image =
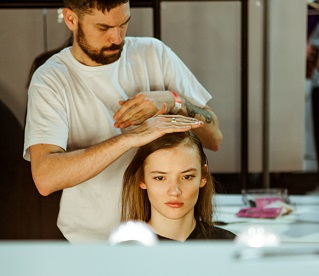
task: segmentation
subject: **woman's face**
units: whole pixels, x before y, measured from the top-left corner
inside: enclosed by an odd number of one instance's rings
[[[140,187],[147,190],[148,195],[151,205],[151,216],[153,221],[154,216],[176,220],[184,218],[186,216],[194,216],[194,207],[197,201],[199,192],[199,188],[205,186],[207,179],[202,177],[200,158],[196,149],[182,144],[177,147],[169,149],[162,149],[155,152],[148,156],[145,161],[144,174],[144,182],[140,182]]]

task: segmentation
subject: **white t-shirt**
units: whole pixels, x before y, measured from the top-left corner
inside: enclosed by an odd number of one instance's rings
[[[40,143],[57,145],[67,151],[85,148],[127,131],[114,128],[113,114],[120,108],[118,102],[132,97],[142,91],[159,91],[172,90],[178,93],[196,106],[202,107],[211,99],[211,95],[206,91],[180,59],[166,46],[159,40],[152,38],[145,38],[127,37],[120,59],[111,64],[93,67],[83,65],[76,60],[71,53],[70,48],[66,48],[51,58],[34,73],[30,86],[28,97],[28,110],[26,124],[24,150],[23,157],[30,161],[29,146]],[[62,194],[58,219],[58,226],[65,237],[72,242],[107,240],[110,233],[118,224],[120,219],[120,200],[123,174],[136,150],[130,150],[97,176],[72,188],[64,189]]]

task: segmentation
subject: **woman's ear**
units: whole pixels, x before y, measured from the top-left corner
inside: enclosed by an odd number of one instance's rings
[[[204,187],[206,185],[207,181],[207,177],[205,176],[202,176],[201,183],[200,184],[200,188]],[[208,170],[208,166],[209,165],[205,164],[205,168],[206,174],[204,175],[207,175],[209,173]]]
[[[147,187],[145,183],[141,181],[139,184],[139,187],[142,189],[147,189]]]
[[[70,9],[68,8],[64,8],[63,11],[63,15],[65,23],[70,30],[73,31],[77,30],[78,26],[78,18],[76,14]]]
[[[205,186],[207,182],[207,178],[205,177],[201,179],[200,188],[201,188]]]

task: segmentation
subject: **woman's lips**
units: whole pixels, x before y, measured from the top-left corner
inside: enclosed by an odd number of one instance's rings
[[[170,201],[164,204],[166,204],[166,205],[172,208],[181,208],[184,204],[182,202],[174,201]]]

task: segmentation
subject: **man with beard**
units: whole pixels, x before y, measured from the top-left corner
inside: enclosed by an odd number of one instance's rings
[[[217,117],[206,104],[211,97],[177,56],[170,49],[157,39],[125,37],[130,17],[129,0],[65,0],[64,19],[74,38],[73,45],[53,56],[34,73],[29,89],[24,151],[24,158],[31,161],[32,175],[38,191],[45,196],[59,190],[63,190],[57,224],[66,239],[72,242],[106,240],[113,229],[120,221],[120,201],[122,176],[137,148],[150,142],[167,133],[187,131],[191,129],[200,137],[204,147],[215,151],[219,148],[222,138]]]

